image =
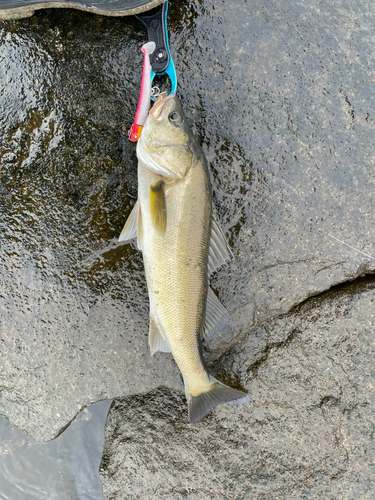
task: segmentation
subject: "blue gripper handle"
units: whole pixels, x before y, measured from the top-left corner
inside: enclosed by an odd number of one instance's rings
[[[152,83],[156,75],[168,75],[171,82],[171,93],[176,92],[177,86],[177,78],[175,68],[169,47],[167,25],[167,20],[168,0],[165,3],[149,11],[136,15],[137,19],[146,27],[148,36],[148,41],[154,41],[156,46],[154,53],[150,56],[151,68],[151,83]]]

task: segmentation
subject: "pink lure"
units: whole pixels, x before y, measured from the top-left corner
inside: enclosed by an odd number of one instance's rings
[[[142,75],[140,95],[138,106],[135,116],[134,122],[129,132],[129,137],[130,141],[135,142],[139,139],[144,124],[147,118],[150,109],[151,89],[151,69],[150,56],[155,50],[155,42],[149,42],[144,44],[141,49],[144,55],[144,59]]]

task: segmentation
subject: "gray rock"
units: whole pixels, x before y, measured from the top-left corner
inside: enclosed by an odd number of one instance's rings
[[[113,402],[106,423],[104,452],[100,469],[104,497],[108,500],[140,498],[149,499],[243,499],[256,500],[281,499],[331,499],[346,498],[363,500],[375,498],[375,448],[373,434],[375,423],[375,371],[374,367],[375,345],[375,278],[358,284],[331,291],[309,300],[289,314],[272,320],[252,333],[248,338],[232,348],[218,363],[217,376],[233,385],[244,387],[252,397],[252,402],[242,406],[223,406],[216,408],[199,424],[188,424],[185,399],[181,394],[162,388],[143,396],[131,397]]]
[[[177,41],[180,59],[188,62],[179,76],[186,109],[195,120],[197,133],[202,139],[212,169],[215,202],[235,256],[230,266],[221,270],[213,284],[232,315],[229,336],[240,338],[271,317],[287,312],[296,304],[338,283],[352,279],[375,268],[374,166],[375,158],[373,143],[375,123],[375,71],[373,47],[368,31],[374,14],[365,2],[284,2],[280,4],[258,0],[249,3],[238,0],[219,2],[205,0],[185,6],[184,22],[192,10],[195,15],[188,35],[180,34]],[[194,73],[200,73],[200,79],[194,79]]]
[[[136,197],[136,166],[131,156],[135,147],[125,140],[123,128],[131,125],[137,102],[142,63],[140,40],[132,43],[134,19],[116,20],[67,10],[38,12],[29,20],[0,23],[2,92],[0,96],[1,135],[0,200],[1,222],[0,242],[0,413],[37,441],[47,441],[59,434],[83,407],[100,400],[147,391],[164,383],[176,388],[182,388],[178,371],[171,360],[151,358],[147,345],[148,323],[147,295],[141,256],[133,247],[117,245],[117,238]]]
[[[146,35],[134,19],[113,19],[66,10],[40,11],[28,20],[0,22],[0,227],[0,413],[37,440],[47,440],[59,435],[83,406],[102,399],[145,393],[162,385],[181,390],[181,378],[170,356],[150,358],[147,345],[148,301],[141,257],[132,246],[118,246],[116,240],[135,201],[137,188],[134,149],[124,134],[132,123],[138,98],[142,59],[139,49]],[[308,297],[374,269],[374,80],[371,8],[366,1],[291,2],[281,5],[263,1],[174,2],[170,10],[170,41],[179,76],[179,90],[186,112],[212,166],[215,204],[235,257],[232,263],[213,278],[213,287],[231,314],[231,326],[208,345],[208,359],[213,362],[230,346],[271,318],[283,314]]]

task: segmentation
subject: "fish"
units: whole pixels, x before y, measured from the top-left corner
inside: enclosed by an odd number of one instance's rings
[[[172,353],[184,380],[189,420],[193,423],[200,421],[211,409],[223,403],[241,404],[250,402],[249,394],[224,385],[210,374],[203,358],[202,339],[207,338],[223,328],[229,319],[229,314],[209,286],[209,275],[230,259],[230,251],[213,210],[211,186],[207,161],[188,124],[181,104],[176,94],[164,95],[159,97],[150,111],[137,144],[138,170],[138,199],[118,239],[124,243],[136,238],[138,250],[142,251],[150,305],[149,347],[152,355],[159,351]]]

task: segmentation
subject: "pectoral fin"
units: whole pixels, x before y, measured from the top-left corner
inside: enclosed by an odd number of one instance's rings
[[[167,218],[166,209],[166,205],[164,187],[164,182],[160,177],[150,185],[149,193],[150,211],[151,220],[154,227],[161,235],[165,235]]]

